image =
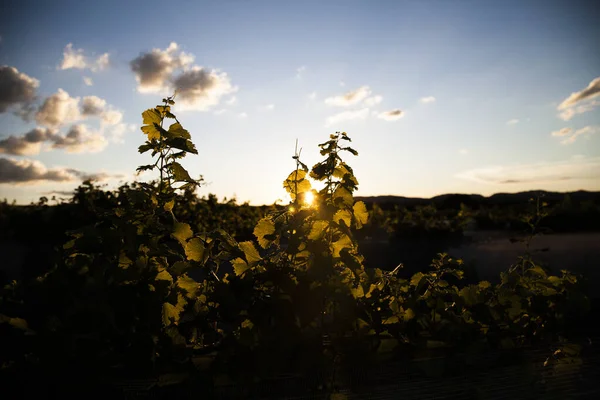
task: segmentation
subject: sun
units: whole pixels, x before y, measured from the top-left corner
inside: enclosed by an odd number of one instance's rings
[[[307,206],[309,207],[313,205],[314,199],[314,195],[313,193],[309,191],[304,193],[304,197],[303,199],[305,206]]]

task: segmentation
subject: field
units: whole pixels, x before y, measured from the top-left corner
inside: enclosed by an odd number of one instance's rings
[[[478,375],[483,366],[531,369],[526,382],[551,382],[535,386],[535,393],[546,391],[558,380],[584,376],[588,385],[597,371],[586,366],[598,356],[589,336],[597,335],[596,279],[600,247],[600,193],[580,192],[569,193],[533,192],[484,196],[451,194],[429,199],[383,197],[354,199],[358,181],[345,158],[358,155],[346,133],[337,132],[319,146],[324,159],[309,169],[295,153],[295,167],[282,183],[291,199],[290,204],[257,207],[195,195],[199,181],[192,179],[179,160],[197,152],[189,134],[171,112],[172,98],[142,114],[146,139],[138,152],[151,152],[156,161],[137,170],[158,170],[160,180],[131,183],[109,191],[86,180],[65,201],[43,199],[28,206],[0,203],[0,249],[5,258],[1,272],[0,321],[3,384],[19,387],[34,379],[40,383],[27,396],[53,388],[60,395],[81,395],[94,388],[105,396],[122,396],[119,387],[150,381],[157,397],[186,396],[191,398],[228,387],[240,397],[266,397],[258,388],[270,388],[271,399],[284,395],[274,389],[284,374],[297,384],[295,393],[286,385],[286,395],[343,399],[401,382],[400,376],[447,384]],[[483,398],[460,385],[457,398]],[[174,119],[167,131],[164,121]]]

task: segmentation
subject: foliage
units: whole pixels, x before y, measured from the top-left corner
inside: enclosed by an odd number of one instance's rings
[[[72,200],[88,214],[91,224],[68,232],[69,240],[62,247],[61,261],[30,284],[9,283],[0,294],[0,328],[16,345],[0,349],[9,356],[5,369],[37,364],[43,370],[63,371],[72,368],[106,374],[119,370],[144,376],[182,370],[192,371],[191,363],[201,353],[216,351],[206,373],[248,383],[282,371],[309,374],[342,360],[366,365],[380,356],[385,343],[392,342],[397,354],[409,356],[419,351],[448,351],[452,349],[508,348],[555,340],[573,315],[587,308],[587,299],[578,291],[579,278],[565,270],[557,277],[536,263],[526,247],[526,254],[502,275],[499,285],[484,281],[465,285],[463,263],[442,252],[427,268],[402,279],[398,269],[389,272],[366,267],[354,233],[370,225],[366,204],[353,198],[359,183],[343,154],[357,155],[346,132],[337,132],[319,146],[323,159],[310,169],[303,163],[297,150],[293,157],[295,167],[282,184],[292,200],[286,207],[273,207],[265,215],[245,207],[247,214],[227,214],[236,203],[219,204],[214,196],[200,202],[192,193],[200,181],[192,178],[179,161],[189,153],[198,154],[190,136],[172,112],[173,98],[167,98],[159,105],[142,113],[145,139],[138,152],[150,152],[155,161],[137,170],[158,170],[159,181],[121,186],[117,192],[100,192],[90,183],[80,188]],[[431,205],[411,211],[395,209],[392,225],[401,230],[407,225],[425,227],[425,231],[440,229],[438,209]],[[538,199],[534,215],[524,219],[533,238],[545,213]],[[464,207],[447,218],[454,218],[450,230],[458,230],[470,211]],[[252,237],[229,233],[241,224],[244,231],[252,228]],[[381,222],[386,214],[373,208],[371,214]],[[332,382],[319,382],[330,390],[334,390]],[[176,121],[166,129],[166,120]]]

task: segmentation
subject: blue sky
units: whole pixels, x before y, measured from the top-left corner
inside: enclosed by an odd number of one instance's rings
[[[195,176],[202,174],[208,183],[198,191],[263,205],[285,197],[282,182],[293,167],[293,147],[298,137],[304,161],[310,166],[320,159],[317,146],[336,130],[347,131],[360,155],[348,159],[359,181],[359,195],[433,196],[444,193],[492,193],[540,189],[561,191],[600,190],[600,10],[590,1],[302,1],[225,0],[221,1],[155,2],[24,1],[2,4],[0,24],[0,197],[26,204],[51,191],[70,191],[87,175],[100,176],[111,187],[134,178],[135,168],[149,160],[136,152],[143,139],[140,112],[159,103],[177,85],[181,96],[174,110],[195,141],[200,155],[187,157],[183,164]]]

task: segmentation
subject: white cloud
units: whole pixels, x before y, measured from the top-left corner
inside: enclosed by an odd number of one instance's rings
[[[382,112],[377,115],[378,118],[383,119],[387,121],[394,121],[398,120],[404,116],[404,112],[402,110],[398,109]]]
[[[213,113],[216,115],[220,115],[226,112],[226,110],[224,109],[218,109],[220,110],[215,110]]]
[[[38,109],[35,117],[38,124],[49,127],[57,128],[66,124],[79,121],[89,117],[99,117],[105,124],[112,125],[119,123],[122,119],[122,113],[107,104],[106,100],[100,98],[96,96],[87,96],[82,99],[79,97],[71,97],[68,92],[58,88],[58,92],[52,95],[47,98]]]
[[[592,180],[597,181],[600,177],[600,158],[593,158],[591,159],[573,159],[565,161],[552,163],[546,162],[507,166],[493,166],[474,169],[457,174],[456,177],[462,179],[487,184],[513,184],[524,183],[533,184],[554,183],[567,180]]]
[[[127,133],[131,133],[136,131],[136,125],[132,124],[121,123],[117,123],[112,127],[108,129],[107,135],[112,143],[125,143],[123,138]]]
[[[108,67],[110,63],[109,54],[105,53],[99,56],[94,60],[84,55],[83,49],[73,49],[73,43],[68,43],[63,51],[63,58],[61,64],[57,67],[61,70],[72,69],[82,69],[80,70],[88,69],[94,72],[102,70]]]
[[[583,100],[590,99],[595,97],[600,96],[600,77],[597,77],[590,82],[587,87],[579,91],[571,93],[558,107],[558,110],[563,110],[575,105]]]
[[[9,158],[0,158],[0,184],[9,184],[22,185],[39,183],[44,181],[57,182],[65,182],[80,181],[89,179],[94,180],[103,180],[111,178],[121,177],[123,175],[115,174],[110,174],[102,172],[98,173],[86,173],[76,169],[59,167],[49,169],[44,164],[37,160],[33,160],[25,159],[17,160]]]
[[[371,89],[367,86],[363,86],[356,89],[348,92],[342,95],[335,96],[331,97],[325,99],[325,104],[336,106],[344,107],[352,105],[359,103],[371,95]]]
[[[248,114],[245,112],[243,112],[237,115],[239,116],[237,117],[244,118],[248,117]]]
[[[344,81],[340,81],[339,84],[341,87],[345,87],[346,85]]]
[[[237,87],[233,87],[227,74],[216,70],[209,70],[193,64],[195,57],[180,50],[176,43],[172,42],[166,50],[157,49],[141,54],[129,63],[138,84],[138,91],[142,93],[157,93],[161,94],[177,92],[176,102],[179,110],[194,110],[205,111],[220,102],[222,97],[237,91]]]
[[[181,69],[187,69],[193,64],[195,57],[180,50],[178,44],[173,42],[164,50],[154,48],[150,52],[142,53],[130,62],[130,67],[138,83],[138,91],[141,93],[155,93],[172,92],[172,87],[171,82],[174,71]]]
[[[600,104],[600,102],[590,100],[600,96],[600,77],[597,77],[590,82],[587,87],[579,91],[571,93],[568,97],[561,102],[557,108],[558,111],[561,111],[558,116],[562,119],[566,121],[570,120],[573,116],[590,111]]]
[[[369,109],[367,108],[356,110],[351,110],[338,113],[327,118],[325,125],[327,127],[346,121],[355,120],[362,120],[366,119],[369,113]]]
[[[600,101],[593,100],[586,103],[578,105],[568,108],[564,110],[558,114],[559,118],[564,121],[568,121],[572,119],[576,115],[584,113],[592,110],[599,105],[600,105]]]
[[[238,90],[232,86],[229,78],[225,72],[209,71],[197,66],[193,66],[190,70],[184,72],[173,80],[173,85],[177,90],[178,109],[183,110],[193,110],[206,111],[211,107],[219,104],[222,97]]]
[[[375,96],[369,97],[365,99],[363,104],[364,104],[369,107],[371,107],[381,103],[383,99],[383,97],[379,95],[377,95]]]
[[[264,106],[261,108],[265,111],[270,111],[274,110],[275,106],[274,104],[268,104]]]
[[[459,150],[459,154],[463,155],[467,155],[469,152],[469,150],[467,149],[463,149],[465,148]]]
[[[65,136],[55,136],[52,140],[52,148],[57,149],[63,149],[69,153],[95,153],[104,150],[108,143],[107,139],[100,132],[91,131],[86,125],[80,124],[76,124],[71,127]]]
[[[51,127],[58,127],[64,124],[76,121],[81,118],[81,114],[79,108],[80,97],[73,98],[65,91],[59,88],[57,92],[45,99],[45,100],[38,110],[35,117],[37,122],[41,125]]]
[[[578,137],[584,135],[589,136],[600,132],[600,126],[585,126],[585,127],[575,130],[571,128],[563,128],[557,131],[552,132],[551,135],[555,137],[565,137],[560,143],[566,145],[574,143]]]
[[[507,125],[514,125],[518,123],[519,123],[519,119],[511,119],[506,122]]]
[[[85,77],[84,75],[83,80],[85,85],[88,86],[93,86],[93,81],[91,77]]]
[[[315,100],[317,97],[317,92],[314,91],[308,95],[308,98],[311,100]]]
[[[37,89],[39,86],[39,81],[31,77],[24,73],[18,71],[16,68],[5,65],[0,66],[0,113],[6,112],[11,107],[21,108],[26,107],[35,99]]]
[[[420,99],[420,102],[423,104],[434,103],[436,100],[437,99],[433,96],[428,96]]]
[[[227,100],[225,102],[226,104],[231,105],[237,104],[238,101],[236,96],[232,96]]]

